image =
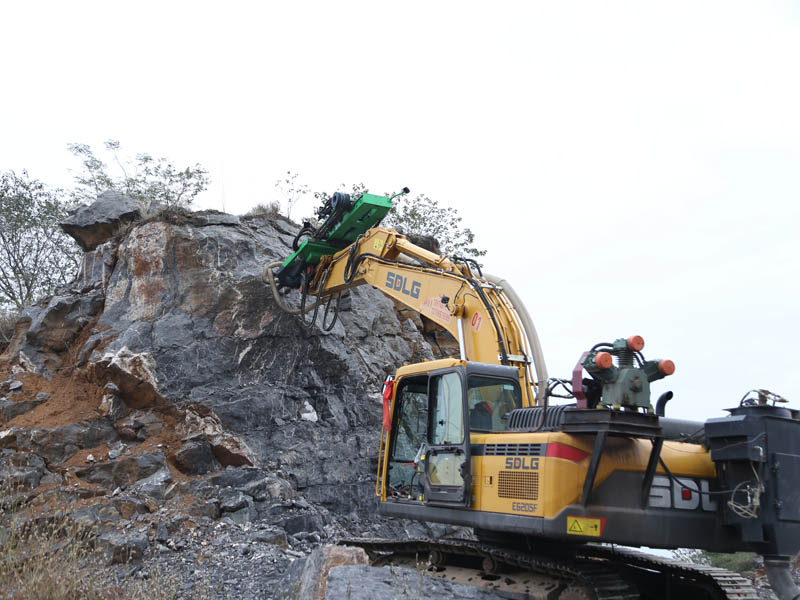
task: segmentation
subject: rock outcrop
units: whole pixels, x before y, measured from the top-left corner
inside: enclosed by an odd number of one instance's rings
[[[265,265],[289,255],[296,227],[283,219],[244,218],[208,211],[201,213],[172,212],[144,220],[131,199],[108,193],[74,213],[63,226],[86,251],[77,280],[24,312],[6,352],[0,359],[0,478],[34,519],[55,510],[94,530],[110,565],[146,556],[148,543],[156,549],[198,527],[216,531],[212,523],[265,528],[260,540],[278,545],[277,554],[291,560],[296,549],[310,549],[338,534],[392,534],[408,526],[376,519],[374,491],[378,436],[381,422],[380,383],[400,364],[434,357],[419,316],[395,310],[393,303],[371,287],[352,290],[343,302],[339,321],[330,333],[306,329],[299,319],[280,310],[260,276]]]
[[[200,471],[215,466],[203,449],[209,447],[220,466],[254,464],[272,470],[283,470],[295,487],[312,500],[338,512],[368,514],[374,502],[370,489],[377,431],[380,427],[377,392],[382,378],[400,364],[432,357],[431,349],[412,320],[398,321],[392,302],[373,289],[354,289],[333,332],[306,331],[297,318],[281,312],[259,277],[264,266],[291,253],[292,226],[284,221],[245,220],[222,214],[181,215],[130,223],[124,236],[108,224],[133,219],[124,198],[102,196],[95,205],[78,211],[69,222],[81,221],[79,238],[90,251],[85,254],[79,287],[64,290],[45,303],[27,309],[11,346],[11,361],[47,377],[67,367],[84,371],[88,380],[101,386],[111,383],[127,409],[151,410],[183,421],[183,446],[176,463],[193,472],[186,459],[192,453],[206,464]],[[119,435],[132,437],[132,427],[119,422]],[[303,417],[310,407],[319,419],[315,422]],[[103,216],[110,203],[115,209],[108,218]]]
[[[109,190],[99,195],[97,201],[89,205],[83,205],[74,210],[61,226],[64,231],[73,237],[84,251],[91,251],[118,233],[126,225],[140,219],[142,215],[139,206],[133,199],[114,191]]]

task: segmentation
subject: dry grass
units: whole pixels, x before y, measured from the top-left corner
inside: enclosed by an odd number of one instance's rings
[[[147,579],[115,583],[113,570],[107,566],[106,557],[94,548],[94,532],[66,518],[30,519],[20,507],[4,503],[0,526],[0,600],[172,600],[178,597],[179,582],[176,577],[151,569]],[[4,500],[15,496],[6,488],[6,494],[0,493]]]
[[[264,203],[258,204],[248,211],[244,216],[248,217],[257,216],[264,216],[273,219],[280,215],[280,203],[273,201],[268,204]]]
[[[106,589],[95,574],[100,565],[96,563],[89,536],[63,519],[42,523],[26,520],[19,514],[12,514],[4,521],[3,538],[0,542],[0,588],[2,597],[15,600],[42,598],[50,598],[54,600],[101,599],[110,599],[115,597],[113,589]]]

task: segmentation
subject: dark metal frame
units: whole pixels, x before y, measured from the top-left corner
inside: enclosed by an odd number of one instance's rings
[[[664,440],[658,417],[650,414],[627,411],[595,409],[578,409],[565,412],[562,431],[570,433],[595,433],[595,440],[591,458],[582,489],[580,503],[584,508],[588,506],[607,438],[613,436],[650,439],[652,446],[642,483],[641,494],[641,507],[646,508]]]

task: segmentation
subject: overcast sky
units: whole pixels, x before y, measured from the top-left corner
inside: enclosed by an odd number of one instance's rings
[[[342,183],[364,182],[373,192],[396,191],[404,185],[458,209],[485,249],[487,269],[513,282],[537,324],[551,375],[567,376],[582,351],[597,342],[638,333],[646,339],[645,356],[672,358],[678,366],[674,377],[654,385],[654,393],[676,391],[667,414],[698,419],[719,415],[752,387],[767,387],[790,398],[800,409],[800,270],[798,266],[800,207],[800,3],[796,2],[375,2],[274,3],[134,2],[32,2],[4,2],[0,8],[0,53],[4,85],[0,95],[0,170],[21,169],[53,185],[68,186],[78,164],[65,148],[72,141],[100,146],[105,139],[118,138],[126,149],[207,166],[214,181],[197,206],[242,213],[255,204],[276,199],[275,179],[290,169],[313,189],[331,191]]]

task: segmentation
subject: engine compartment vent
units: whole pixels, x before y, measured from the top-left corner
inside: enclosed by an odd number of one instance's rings
[[[522,443],[514,443],[510,444],[486,444],[484,452],[486,456],[543,456],[543,444],[535,443],[526,444]]]
[[[498,479],[498,497],[503,498],[533,500],[538,500],[539,480],[539,474],[536,472],[500,471]]]

